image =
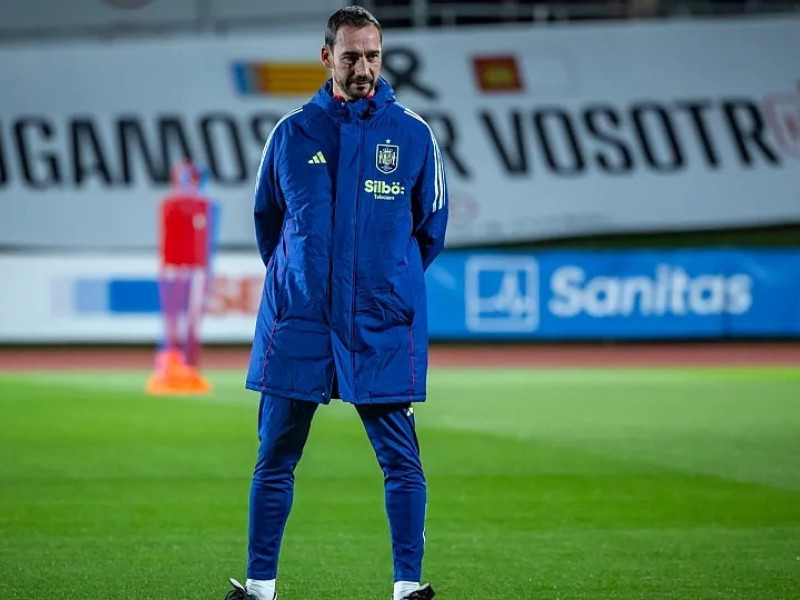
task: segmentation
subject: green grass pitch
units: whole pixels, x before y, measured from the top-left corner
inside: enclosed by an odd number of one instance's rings
[[[800,599],[800,369],[433,370],[429,378],[429,402],[416,408],[417,420],[429,485],[425,579],[433,582],[441,600],[584,599],[771,599]],[[142,393],[146,373],[0,374],[0,596],[3,600],[174,599],[222,600],[229,576],[244,577],[249,479],[256,449],[256,394],[242,390],[243,372],[209,372],[215,393],[201,398],[151,398]],[[278,589],[281,600],[389,600],[391,568],[380,471],[353,408],[337,402],[317,413],[305,456],[298,469],[294,511],[289,521],[281,558]]]

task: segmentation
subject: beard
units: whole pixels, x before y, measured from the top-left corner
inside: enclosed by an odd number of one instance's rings
[[[375,80],[371,77],[352,77],[347,80],[345,86],[341,86],[351,98],[356,99],[365,98],[373,91]]]

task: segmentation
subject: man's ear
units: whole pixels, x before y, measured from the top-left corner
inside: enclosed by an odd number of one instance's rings
[[[320,53],[321,60],[325,67],[329,69],[333,69],[333,53],[331,49],[324,44],[321,49],[321,55]]]

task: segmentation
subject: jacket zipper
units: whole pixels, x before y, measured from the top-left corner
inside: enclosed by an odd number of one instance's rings
[[[355,224],[353,254],[353,287],[351,307],[351,340],[350,344],[353,378],[353,393],[355,398],[357,398],[356,383],[355,375],[356,371],[355,364],[355,353],[354,346],[356,310],[355,312],[356,298],[357,264],[358,249],[359,205],[360,187],[363,176],[364,128],[363,121],[359,117],[358,122],[360,133],[359,158],[359,164],[358,177],[356,183],[355,206]]]

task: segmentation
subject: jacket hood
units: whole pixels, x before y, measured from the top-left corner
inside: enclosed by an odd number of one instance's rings
[[[345,101],[333,98],[331,78],[322,86],[311,100],[311,103],[318,105],[327,113],[336,118],[341,119],[353,118],[366,119],[381,112],[395,101],[394,91],[389,83],[381,76],[378,80],[373,96],[369,98],[364,98],[354,101]]]

